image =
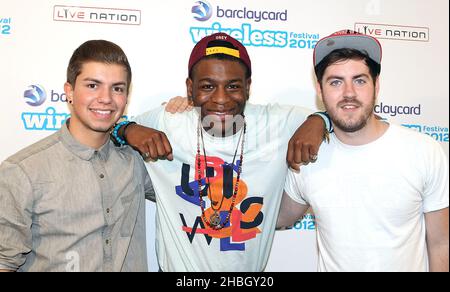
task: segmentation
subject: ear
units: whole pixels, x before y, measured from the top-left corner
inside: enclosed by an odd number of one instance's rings
[[[187,96],[189,100],[192,100],[193,98],[193,83],[192,79],[188,78],[187,77],[186,82]]]
[[[71,84],[67,82],[64,85],[64,91],[66,95],[67,99],[67,101],[69,104],[73,104],[73,88]]]

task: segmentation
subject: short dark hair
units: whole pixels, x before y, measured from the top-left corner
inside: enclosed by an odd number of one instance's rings
[[[67,82],[74,87],[75,85],[76,79],[81,73],[82,66],[84,63],[94,61],[109,64],[115,64],[124,66],[127,72],[127,93],[131,84],[132,74],[131,67],[125,54],[119,46],[109,41],[103,40],[89,40],[78,47],[73,53],[67,68]]]
[[[369,71],[374,83],[375,83],[377,78],[380,74],[381,70],[381,65],[372,59],[365,53],[355,49],[342,48],[344,49],[338,49],[333,51],[325,57],[323,59],[320,63],[315,66],[315,73],[318,81],[322,86],[322,79],[326,69],[330,66],[340,61],[349,60],[351,59],[356,60],[364,60],[369,69]]]
[[[245,63],[239,58],[230,55],[224,54],[213,54],[208,56],[207,56],[200,59],[201,60],[198,61],[211,59],[222,60],[232,61],[240,63],[245,69],[246,70],[245,75],[246,79],[247,79],[251,77],[251,71]],[[215,40],[208,43],[208,48],[213,47],[225,47],[238,50],[231,43],[224,41],[219,40]],[[193,77],[193,72],[195,69],[198,62],[194,65],[189,72],[189,78],[192,79]]]

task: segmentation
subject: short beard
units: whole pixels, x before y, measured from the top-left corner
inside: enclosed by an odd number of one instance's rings
[[[375,94],[374,95],[371,105],[367,107],[360,118],[356,121],[352,122],[338,117],[335,111],[329,111],[330,106],[329,108],[325,103],[325,107],[327,108],[329,116],[333,123],[333,126],[339,129],[344,132],[349,133],[353,133],[358,131],[362,129],[366,126],[368,121],[370,117],[373,113],[374,108],[376,99]]]
[[[367,123],[367,119],[363,117],[358,121],[355,123],[349,123],[343,120],[340,120],[330,115],[331,120],[332,119],[334,127],[338,128],[344,132],[351,133],[357,132],[358,131],[365,127]]]

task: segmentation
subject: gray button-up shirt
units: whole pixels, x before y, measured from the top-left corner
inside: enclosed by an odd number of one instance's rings
[[[65,124],[60,131],[28,147],[4,161],[0,167],[0,269],[9,269],[21,271],[147,271],[147,263],[145,228],[145,195],[154,201],[154,192],[150,179],[140,156],[129,147],[116,147],[110,141],[98,150],[81,145],[71,135]]]

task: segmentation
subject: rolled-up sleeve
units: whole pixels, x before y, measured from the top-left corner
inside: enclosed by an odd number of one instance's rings
[[[31,251],[32,243],[32,238],[31,227],[32,221],[33,191],[29,179],[23,170],[17,165],[5,161],[0,166],[0,269],[17,270],[26,261],[26,254]]]

